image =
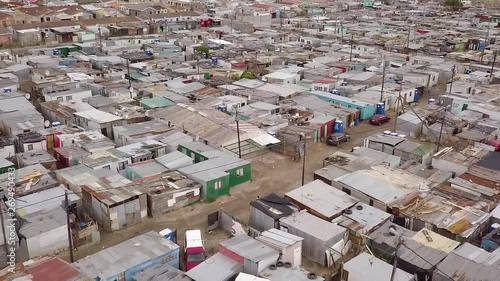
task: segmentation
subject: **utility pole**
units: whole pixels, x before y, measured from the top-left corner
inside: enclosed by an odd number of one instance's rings
[[[481,53],[480,64],[483,64],[483,60],[485,49],[487,45],[490,31],[490,20],[488,16],[488,22],[487,33],[486,35],[484,48],[483,48]]]
[[[240,159],[242,158],[241,151],[240,133],[239,128],[239,118],[240,120],[238,113],[237,108],[236,111],[236,116],[235,116],[237,131],[238,147],[238,154]]]
[[[452,91],[452,88],[455,75],[455,65],[453,65],[452,70],[452,76],[450,84],[449,94],[451,95]],[[439,102],[441,103],[441,99]]]
[[[402,83],[402,81],[400,81],[399,84],[399,93],[397,98],[396,109],[395,121],[394,126],[394,130],[392,131],[396,132],[397,121],[399,114],[399,103],[401,100],[402,106],[404,106],[401,99]]]
[[[0,207],[0,216],[1,224],[2,228],[3,236],[5,251],[6,254],[9,253],[8,248],[7,236],[10,234],[6,233],[5,228],[4,211],[3,205],[1,209]]]
[[[494,50],[494,54],[493,61],[490,73],[490,77],[492,80],[493,76],[494,66],[495,66],[497,54],[497,50]]]
[[[101,31],[101,27],[99,24],[98,28],[99,44],[99,49],[102,54],[103,52],[102,37]]]
[[[445,108],[443,117],[441,120],[441,125],[440,130],[437,147],[437,151],[439,151],[441,142],[442,134],[445,121],[446,113],[446,108]],[[453,65],[452,72],[452,78],[450,84],[449,94],[451,95],[452,90],[453,82],[455,75],[455,65]],[[440,97],[439,104],[441,104],[441,95]]]
[[[353,43],[353,34],[351,35],[350,48],[350,54],[349,61],[353,60],[352,59]]]
[[[437,151],[439,152],[441,141],[443,129],[446,118],[446,107],[443,114],[443,117],[441,119],[441,124],[439,136],[437,146]]]
[[[70,216],[70,211],[68,195],[67,191],[65,191],[65,204],[67,216],[67,228],[69,245],[70,255],[70,260],[72,263],[74,262],[73,247],[71,231]]]
[[[383,73],[381,88],[380,98],[380,102],[383,102],[383,94],[385,82],[386,65],[385,64],[385,57],[383,57],[382,65],[383,69]]]
[[[342,43],[344,41],[344,37],[343,34],[344,36],[343,27],[343,22],[341,19],[340,25],[341,29],[340,27],[341,39]]]
[[[396,247],[395,252],[391,277],[390,281],[394,281],[398,279],[396,278],[395,280],[397,269],[398,251],[403,242],[401,237],[399,237],[398,243]]]
[[[306,139],[307,139],[305,134],[303,134],[303,141],[304,141],[303,145],[303,149],[302,166],[302,186],[304,186],[305,182],[305,173],[306,155]]]
[[[412,26],[408,25],[408,32],[406,44],[405,49],[405,54],[408,53],[410,41],[411,31],[411,27]]]
[[[130,60],[126,59],[127,72],[128,80],[128,84],[130,93],[130,97],[132,100],[133,96],[132,94],[133,92],[133,91],[131,83],[130,70],[129,61]]]

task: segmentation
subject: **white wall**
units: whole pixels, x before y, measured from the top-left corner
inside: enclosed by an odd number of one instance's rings
[[[30,152],[34,153],[37,152],[45,151],[46,150],[44,146],[44,141],[39,141],[41,142],[29,143],[25,143],[23,144],[23,148],[25,153]],[[31,144],[32,148],[31,151],[29,148]]]
[[[443,171],[454,172],[455,172],[457,177],[467,172],[468,168],[468,167],[455,163],[442,159],[437,158],[433,158],[432,161],[432,165],[433,167]]]
[[[7,146],[0,148],[0,158],[2,159],[16,155],[15,154],[15,150],[14,145],[10,145],[8,146]]]
[[[66,95],[56,95],[59,93],[50,93],[44,94],[45,99],[46,103],[48,101],[57,101],[58,97],[63,99],[63,101],[81,101],[85,98],[88,98],[92,96],[92,94],[91,90],[83,90],[77,92],[77,91],[65,94]],[[68,96],[72,96],[70,100],[67,99]]]
[[[44,255],[48,255],[56,253],[68,248],[67,226],[64,225],[44,233],[42,233],[35,237],[28,238],[26,242],[29,255],[29,258],[32,258]]]

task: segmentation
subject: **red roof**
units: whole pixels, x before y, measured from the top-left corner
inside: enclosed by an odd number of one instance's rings
[[[56,257],[41,262],[26,269],[26,272],[33,276],[32,281],[63,281],[74,280],[78,277],[84,276],[83,274],[68,263]]]
[[[244,62],[237,62],[235,63],[231,63],[232,66],[236,68],[246,68],[246,63]]]
[[[253,6],[251,7],[263,9],[267,11],[272,11],[276,9],[276,8],[270,5],[262,3],[255,3],[251,5]]]

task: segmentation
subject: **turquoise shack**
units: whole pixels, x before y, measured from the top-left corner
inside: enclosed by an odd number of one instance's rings
[[[367,103],[363,101],[356,100],[351,98],[332,94],[327,92],[315,91],[310,91],[309,93],[323,100],[343,107],[350,108],[358,109],[360,112],[359,116],[361,120],[367,120],[375,115],[375,105]]]

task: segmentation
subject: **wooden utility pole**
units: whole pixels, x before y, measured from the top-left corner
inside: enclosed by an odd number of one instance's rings
[[[402,106],[404,106],[402,102],[401,94],[402,88],[402,81],[400,81],[399,84],[399,93],[397,98],[396,109],[395,114],[396,112],[395,119],[394,127],[393,131],[396,132],[397,122],[397,121],[399,114],[399,104],[401,100]]]
[[[303,134],[303,149],[302,166],[302,186],[304,186],[305,182],[305,173],[306,155],[306,139],[307,139],[305,134]]]
[[[485,49],[487,45],[490,31],[490,20],[488,16],[488,23],[487,32],[485,40],[485,44],[482,50],[480,60],[480,64],[483,64],[483,60]]]
[[[8,248],[7,236],[9,235],[5,230],[4,210],[3,206],[1,209],[0,207],[0,217],[2,229],[3,235],[4,244],[5,250],[5,254],[7,254],[9,253]]]
[[[403,242],[401,237],[399,237],[398,243],[396,247],[395,252],[391,277],[390,281],[394,281],[398,279],[396,278],[395,280],[397,269],[398,251]]]
[[[353,43],[353,34],[351,35],[350,46],[350,54],[349,61],[353,60],[352,59]]]
[[[73,247],[71,230],[70,215],[70,208],[68,196],[68,192],[66,190],[65,192],[65,204],[67,216],[67,227],[69,246],[70,256],[70,260],[72,263],[74,262]]]
[[[383,102],[383,94],[385,83],[385,78],[386,68],[385,61],[385,57],[383,57],[382,65],[383,69],[381,89],[380,98],[380,102]]]
[[[490,78],[493,78],[493,74],[494,68],[496,61],[497,54],[497,50],[494,50],[494,54],[493,61],[490,73]]]
[[[240,139],[239,122],[239,118],[240,120],[237,109],[236,112],[236,116],[235,116],[237,131],[238,147],[238,153],[240,160],[242,156],[241,153],[241,143]]]
[[[99,49],[102,54],[103,52],[102,37],[101,31],[101,27],[99,24],[98,28],[99,44]]]

